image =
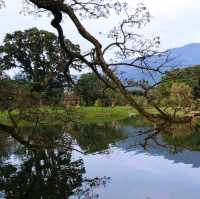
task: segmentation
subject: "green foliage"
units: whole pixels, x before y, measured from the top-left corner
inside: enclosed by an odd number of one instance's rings
[[[42,93],[41,91],[41,98],[43,102],[43,103],[51,105],[58,105],[64,97],[64,90],[63,86],[58,82],[53,81],[49,82],[49,83],[46,88]]]
[[[200,76],[200,66],[198,65],[196,66],[194,66],[182,69],[177,69],[170,72],[162,78],[163,84],[167,87],[171,87],[173,82],[175,81],[179,83],[183,83],[190,86],[192,88],[197,87],[199,86]]]
[[[149,96],[154,102],[162,107],[169,107],[173,109],[173,111],[181,111],[186,112],[191,110],[198,106],[198,100],[193,100],[196,98],[200,97],[200,66],[192,66],[194,67],[190,67],[182,69],[177,69],[173,71],[170,72],[162,78],[162,83],[160,84],[152,90],[149,94]]]
[[[94,105],[95,101],[98,99],[103,97],[103,92],[104,86],[103,84],[97,77],[94,73],[89,73],[81,75],[81,76],[74,88],[74,92],[78,95],[82,97],[83,103],[88,106],[90,105]]]
[[[163,110],[173,114],[175,117],[176,115],[177,114],[188,113],[194,109],[196,105],[196,103],[192,94],[192,88],[188,85],[182,82],[178,82],[174,81],[174,82],[167,85],[168,84],[162,84],[158,86],[150,92],[149,91],[148,97],[156,104],[161,107],[163,107]]]
[[[37,103],[32,97],[30,94],[30,91],[26,84],[20,84],[19,82],[12,80],[6,79],[2,79],[4,80],[0,80],[0,109],[3,110],[10,110],[18,108],[18,109],[30,107],[34,104]]]
[[[200,99],[200,78],[199,81],[198,85],[193,88],[193,92],[194,98],[199,99]]]
[[[193,102],[192,89],[190,86],[183,83],[173,83],[171,88],[170,91],[169,104],[173,109],[180,110],[186,110],[186,108],[191,108]]]
[[[75,110],[74,110],[76,114],[78,114],[80,117],[79,121],[82,123],[98,123],[107,122],[111,122],[124,119],[130,116],[136,115],[137,113],[134,108],[128,107],[122,107],[118,106],[116,107],[81,107]]]
[[[106,105],[109,106],[123,106],[127,104],[127,103],[124,97],[115,91],[114,91],[111,89],[106,89],[105,94],[106,97],[104,99]]]
[[[82,150],[83,150],[87,153],[91,154],[92,153],[103,152],[109,149],[110,144],[114,143],[121,140],[126,139],[128,136],[120,131],[119,124],[118,122],[114,122],[110,123],[97,124],[93,123],[74,123],[71,132],[72,137],[75,138]]]
[[[165,141],[169,144],[175,146],[175,149],[183,149],[196,150],[200,151],[200,131],[199,126],[194,127],[196,128],[191,128],[191,124],[185,124],[177,125],[177,124],[170,127],[164,129],[168,129],[168,131],[162,134]]]
[[[102,100],[101,99],[97,99],[95,102],[94,106],[97,107],[101,107],[102,105]]]
[[[102,81],[93,73],[82,74],[81,76],[74,88],[74,92],[78,95],[81,96],[82,101],[82,105],[91,106],[91,105],[100,106],[122,105],[125,105],[125,101],[123,97],[116,92],[106,87]],[[97,103],[97,104],[95,103],[96,101]]]
[[[16,68],[20,69],[25,76],[28,81],[31,82],[32,90],[38,92],[43,92],[44,98],[50,100],[58,90],[54,91],[59,88],[59,92],[64,92],[62,87],[71,85],[70,71],[69,70],[72,66],[69,61],[70,57],[66,55],[60,47],[59,41],[56,35],[52,33],[42,30],[38,30],[37,28],[33,28],[28,30],[22,31],[17,31],[11,34],[7,34],[4,39],[3,44],[0,48],[0,70],[6,70]],[[72,44],[69,40],[65,40],[66,44],[75,51],[79,51],[79,46]],[[62,95],[60,94],[55,97],[57,98]],[[53,103],[58,100],[53,99]]]

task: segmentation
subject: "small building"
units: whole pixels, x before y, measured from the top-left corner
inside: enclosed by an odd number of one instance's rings
[[[66,93],[64,97],[64,105],[68,107],[69,106],[80,106],[81,102],[81,101],[80,97],[76,95],[73,93]]]

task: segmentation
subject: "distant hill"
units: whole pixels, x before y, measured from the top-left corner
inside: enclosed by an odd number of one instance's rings
[[[196,87],[200,86],[199,84],[200,82],[200,65],[194,65],[196,66],[191,66],[179,69],[176,69],[170,72],[162,78],[165,80],[165,85],[171,86],[172,83],[175,78],[177,82],[181,82],[186,84],[193,88]]]
[[[181,67],[186,66],[199,65],[200,63],[200,43],[192,43],[179,48],[174,48],[169,50],[169,52],[173,55],[171,56],[177,57],[177,63],[181,64],[179,66]]]
[[[193,43],[177,48],[175,48],[167,50],[166,56],[162,57],[154,57],[148,60],[147,61],[148,64],[155,67],[163,63],[167,56],[170,61],[166,64],[164,69],[168,71],[174,69],[187,67],[195,65],[200,65],[200,43]],[[151,83],[153,83],[155,78],[155,82],[159,80],[161,76],[158,72],[154,74],[154,80],[149,72],[139,70],[132,67],[124,66],[118,66],[117,69],[119,73],[123,73],[123,77],[127,79],[132,79],[139,80],[146,79]],[[131,60],[126,61],[131,63]]]

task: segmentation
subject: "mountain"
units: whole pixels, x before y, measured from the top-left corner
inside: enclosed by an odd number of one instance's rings
[[[200,65],[200,43],[193,43],[177,48],[168,49],[165,56],[155,56],[147,60],[148,65],[155,67],[156,67],[164,63],[164,61],[165,61],[167,57],[169,61],[165,64],[164,70],[167,71],[177,68],[182,68],[191,66],[196,65]],[[143,80],[143,79],[147,80],[151,83],[152,83],[159,80],[161,76],[160,73],[154,73],[152,78],[152,76],[149,72],[136,69],[132,67],[126,66],[118,66],[117,69],[118,73],[123,74],[123,78],[128,80],[132,79],[137,80]],[[134,60],[128,60],[127,63],[129,63]]]
[[[174,48],[169,50],[170,53],[175,57],[177,57],[177,61],[180,63],[180,67],[187,66],[197,65],[200,64],[200,43],[192,43],[190,44],[189,44],[179,48]]]

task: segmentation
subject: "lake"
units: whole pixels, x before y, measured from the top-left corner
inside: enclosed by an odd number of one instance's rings
[[[176,128],[181,132],[174,134],[154,133],[150,124],[143,122],[142,118],[130,118],[123,121],[109,123],[73,124],[66,127],[61,126],[41,127],[31,127],[24,128],[19,131],[24,140],[30,143],[29,146],[22,145],[7,134],[1,133],[0,140],[0,198],[33,199],[97,199],[95,198],[104,199],[200,199],[200,154],[199,149],[200,145],[199,126],[191,131],[187,128]],[[30,146],[35,144],[43,146],[35,148]]]

